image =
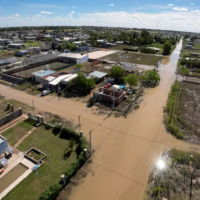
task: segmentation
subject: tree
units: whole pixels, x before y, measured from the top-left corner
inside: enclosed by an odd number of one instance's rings
[[[145,39],[141,37],[139,39],[138,37],[136,44],[137,42],[137,45],[141,46],[145,44]]]
[[[80,63],[78,64],[76,64],[75,67],[80,69],[82,66],[82,64]]]
[[[109,76],[115,79],[119,79],[123,77],[125,74],[124,70],[119,66],[113,66],[110,71]]]
[[[128,75],[125,79],[125,82],[129,84],[130,87],[137,86],[139,80],[138,76],[134,74],[132,74]]]
[[[86,93],[93,88],[94,88],[95,84],[95,82],[93,78],[91,78],[87,79],[84,75],[83,73],[78,73],[78,76],[71,81],[70,84],[68,84],[65,90],[65,92],[74,91],[78,93]]]
[[[160,81],[160,76],[157,71],[147,70],[146,72],[145,70],[145,75],[142,76],[142,80],[145,81],[143,82],[150,86],[154,86],[158,84]]]
[[[70,139],[69,148],[73,148],[75,144],[75,140],[72,138]]]
[[[168,42],[167,40],[163,46],[163,55],[169,55],[170,54],[171,46],[172,46],[170,41],[168,39]]]

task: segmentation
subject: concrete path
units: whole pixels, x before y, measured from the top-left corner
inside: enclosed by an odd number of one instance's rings
[[[37,127],[33,127],[30,131],[19,140],[14,146],[14,148],[17,148],[22,141],[23,143],[23,140],[31,134],[36,128]]]

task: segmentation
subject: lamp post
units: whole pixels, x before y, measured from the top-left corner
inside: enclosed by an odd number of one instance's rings
[[[85,117],[82,115],[77,116],[79,117],[79,131],[80,133],[81,129],[80,117]]]

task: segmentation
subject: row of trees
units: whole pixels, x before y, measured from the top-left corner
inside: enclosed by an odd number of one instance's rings
[[[126,77],[125,78],[125,73],[123,69],[119,66],[113,66],[110,71],[109,76],[115,79],[115,82],[119,82],[120,79],[123,79],[125,83],[127,83],[130,87],[137,86],[137,85],[140,79],[146,86],[153,86],[157,85],[160,81],[160,77],[157,71],[148,70],[144,72],[146,73],[141,77],[140,77],[135,74],[131,74]]]
[[[77,47],[77,46],[69,42],[63,42],[58,45],[58,49],[61,50],[67,49],[71,51],[75,51]]]

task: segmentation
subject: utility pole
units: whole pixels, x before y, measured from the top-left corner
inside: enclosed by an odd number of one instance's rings
[[[34,108],[34,101],[32,100],[33,112],[34,116],[35,115]]]
[[[192,181],[194,173],[198,165],[200,159],[200,155],[197,161],[191,176],[190,190],[190,200],[192,199]]]
[[[89,138],[90,148],[90,156],[92,153],[91,140],[91,133],[92,131],[89,132],[89,136],[90,140]]]
[[[81,129],[80,117],[85,117],[82,115],[77,116],[79,117],[79,131],[80,133]]]

